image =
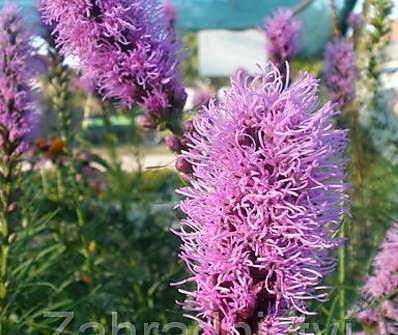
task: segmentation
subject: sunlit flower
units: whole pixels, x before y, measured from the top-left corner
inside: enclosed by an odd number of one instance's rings
[[[297,53],[299,45],[299,38],[302,27],[302,23],[298,19],[294,17],[294,13],[290,9],[282,8],[275,13],[273,17],[266,19],[264,28],[267,39],[266,47],[269,58],[283,75],[286,69],[286,62],[290,61],[295,54]]]
[[[5,155],[10,155],[14,152],[21,152],[27,148],[27,137],[31,132],[35,118],[34,107],[32,100],[31,86],[32,82],[32,52],[30,44],[30,38],[25,29],[26,25],[15,6],[6,6],[1,13],[0,18],[0,141],[4,147],[6,142]]]
[[[306,74],[287,88],[276,68],[269,66],[254,78],[242,72],[232,79],[231,86],[222,102],[212,102],[194,118],[194,130],[188,137],[190,143],[179,158],[190,164],[190,185],[178,191],[187,198],[178,205],[187,218],[181,222],[181,230],[175,233],[182,238],[181,255],[193,276],[183,282],[195,285],[192,292],[180,290],[188,296],[183,307],[195,315],[206,335],[215,334],[221,328],[221,334],[239,334],[238,329],[244,326],[257,334],[286,334],[300,324],[308,312],[306,301],[313,299],[323,301],[327,295],[320,283],[324,276],[333,270],[335,260],[329,252],[340,244],[332,236],[339,224],[342,213],[347,211],[344,152],[346,144],[346,131],[336,129],[334,122],[335,113],[331,102],[320,108],[318,98],[318,81]]]
[[[45,21],[49,24],[55,24],[54,33],[57,37],[57,42],[64,54],[78,56],[84,75],[97,84],[99,92],[107,98],[114,99],[123,105],[130,106],[138,104],[144,108],[147,120],[145,124],[155,128],[160,122],[168,122],[170,117],[180,111],[185,103],[186,94],[182,86],[179,74],[179,53],[174,34],[168,31],[166,21],[162,13],[161,7],[156,0],[98,0],[94,1],[68,0],[41,0],[41,10]]]

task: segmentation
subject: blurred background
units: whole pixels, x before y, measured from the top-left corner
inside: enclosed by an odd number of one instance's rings
[[[195,99],[202,92],[222,96],[224,86],[228,84],[230,76],[241,68],[253,73],[268,59],[265,46],[267,42],[262,29],[265,18],[271,16],[279,7],[288,7],[297,11],[297,15],[303,23],[304,27],[300,35],[299,52],[292,65],[293,69],[309,70],[319,77],[322,69],[322,58],[325,46],[331,36],[332,26],[328,0],[301,1],[297,0],[271,0],[267,1],[253,0],[246,1],[232,0],[213,1],[209,0],[174,0],[178,15],[176,25],[177,32],[185,47],[185,54],[182,66],[183,78],[189,95],[186,109],[190,110],[194,107]],[[392,21],[389,44],[384,52],[383,61],[383,77],[386,87],[398,90],[398,25],[396,9],[390,15]],[[81,119],[81,126],[86,134],[94,142],[99,141],[102,133],[101,114],[100,107],[93,97],[86,97],[83,104],[81,97],[76,97],[77,108],[76,117]],[[145,133],[143,140],[148,146],[142,163],[144,167],[172,164],[174,157],[164,146],[157,147],[163,137],[156,133]],[[337,0],[335,3],[340,27],[345,32],[350,29],[347,20],[352,12],[361,13],[364,0],[352,1]],[[23,10],[31,25],[40,33],[40,21],[35,0],[14,0],[12,2],[18,4]],[[124,135],[130,121],[121,117],[112,117],[111,124],[117,128],[116,133],[124,141],[130,139]],[[120,151],[123,168],[130,171],[137,168],[135,160],[123,153],[123,147]],[[70,68],[78,73],[78,60],[71,57],[64,61]],[[46,118],[41,130],[45,135],[51,127],[51,119]],[[40,46],[45,42],[39,35],[34,41],[40,52]],[[46,56],[46,48],[42,46],[41,53]]]

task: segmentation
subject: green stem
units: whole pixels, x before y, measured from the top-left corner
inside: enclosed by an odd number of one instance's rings
[[[341,335],[345,334],[345,327],[346,305],[345,285],[346,279],[346,275],[345,273],[346,269],[345,265],[346,259],[346,249],[345,245],[340,247],[338,254],[339,268],[338,278],[339,290],[338,294],[339,298],[339,330]],[[343,222],[340,228],[339,237],[344,240],[345,238],[345,222]]]
[[[11,201],[13,174],[12,164],[10,156],[6,155],[3,159],[1,172],[2,184],[0,190],[0,196],[1,202],[0,211],[0,225],[1,223],[0,232],[1,236],[0,255],[0,315],[2,315],[0,322],[0,335],[4,333],[5,324],[7,317],[3,315],[7,306],[9,277],[9,257],[11,246],[10,230],[11,226],[11,216],[13,211],[10,207],[12,202]]]
[[[1,246],[0,283],[0,300],[1,304],[0,309],[0,314],[2,314],[5,309],[7,304],[8,290],[8,262],[10,246],[9,241],[9,224],[8,220],[7,215],[2,208],[1,219],[1,238],[2,236]],[[5,326],[6,317],[2,316],[0,322],[0,334],[4,334],[3,333]]]
[[[338,38],[340,34],[337,16],[337,13],[335,0],[329,0],[329,8],[331,20],[332,28],[332,38],[334,39]]]
[[[332,325],[333,317],[334,317],[336,308],[339,301],[339,295],[337,294],[334,299],[330,309],[326,324],[325,330],[325,334],[329,334]]]
[[[370,238],[367,234],[368,230],[363,231],[362,227],[368,225],[366,202],[364,194],[364,181],[366,177],[364,167],[364,154],[363,141],[358,122],[358,114],[354,106],[346,111],[348,119],[348,124],[350,128],[351,157],[351,168],[352,186],[353,220],[351,225],[349,228],[349,235],[358,237],[349,242],[351,252],[350,257],[356,259],[360,259],[362,250],[360,244],[359,246],[358,241],[364,241]],[[350,272],[355,273],[357,269],[353,268],[356,266],[355,262],[351,262]]]
[[[40,169],[40,173],[42,184],[43,189],[44,193],[48,196],[50,195],[50,189],[48,181],[47,173],[46,173],[45,169]],[[58,191],[57,192],[58,194]]]
[[[80,227],[84,226],[84,214],[80,207],[80,191],[76,180],[77,172],[76,166],[77,166],[74,156],[73,149],[73,135],[71,131],[72,123],[72,116],[67,106],[68,93],[69,77],[66,69],[61,62],[62,58],[59,58],[56,53],[53,55],[54,59],[54,63],[56,64],[54,72],[54,85],[55,93],[53,97],[53,102],[54,106],[58,112],[59,122],[60,127],[59,129],[61,137],[65,144],[65,154],[68,158],[67,169],[67,177],[70,178],[77,221]]]
[[[84,271],[87,271],[91,279],[93,278],[92,263],[93,265],[92,254],[89,249],[89,244],[84,234],[83,230],[86,224],[85,214],[81,207],[83,194],[80,189],[77,179],[77,162],[73,151],[74,141],[74,135],[72,131],[72,115],[67,105],[67,101],[69,97],[68,88],[70,79],[67,69],[62,63],[62,58],[55,50],[52,52],[53,62],[53,66],[52,81],[54,89],[54,94],[52,98],[54,107],[58,113],[59,129],[61,137],[64,142],[64,153],[66,157],[66,173],[62,181],[63,190],[67,184],[71,189],[71,199],[74,207],[77,223],[78,237],[83,248],[83,255],[85,259],[85,267]],[[70,183],[65,183],[65,179]]]
[[[302,12],[310,6],[316,0],[304,0],[296,6],[293,10],[294,15],[297,15]]]

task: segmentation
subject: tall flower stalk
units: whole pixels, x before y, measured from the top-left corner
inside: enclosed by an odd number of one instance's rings
[[[340,38],[328,43],[325,50],[324,59],[324,72],[325,80],[329,95],[333,102],[337,103],[341,110],[347,110],[352,102],[354,97],[354,88],[356,76],[355,56],[353,43],[343,38]]]
[[[1,153],[0,158],[0,232],[1,236],[0,247],[0,333],[4,332],[4,322],[7,317],[5,309],[10,286],[8,261],[12,248],[12,244],[15,237],[14,232],[16,225],[20,224],[20,213],[18,209],[18,187],[21,170],[21,156],[28,148],[28,137],[32,129],[34,117],[34,107],[31,90],[32,70],[30,38],[25,28],[26,24],[19,15],[17,7],[7,5],[0,14],[0,149]]]
[[[190,143],[180,157],[191,164],[190,185],[178,191],[187,198],[178,205],[187,217],[181,223],[181,230],[176,232],[182,239],[181,256],[193,275],[183,283],[192,283],[194,288],[192,292],[180,290],[188,296],[183,306],[199,323],[206,334],[238,334],[242,328],[256,334],[285,334],[299,326],[309,312],[307,305],[308,300],[324,301],[328,294],[320,283],[324,277],[334,269],[335,259],[329,252],[339,246],[340,240],[333,237],[340,223],[341,215],[347,212],[344,153],[347,139],[347,131],[336,129],[334,119],[336,113],[331,102],[319,108],[318,81],[306,73],[288,87],[277,70],[270,65],[254,78],[242,72],[232,79],[231,86],[222,102],[204,107],[194,121],[194,131],[188,136]]]
[[[345,89],[346,93],[340,96],[340,107],[343,111],[344,121],[350,128],[350,138],[351,172],[353,187],[352,192],[353,214],[352,223],[346,227],[347,234],[357,237],[348,240],[346,250],[348,259],[358,259],[360,262],[349,262],[347,269],[353,274],[350,279],[350,285],[359,280],[361,276],[355,276],[363,271],[362,262],[366,260],[369,252],[363,248],[363,244],[369,245],[374,239],[374,224],[371,220],[370,202],[375,201],[379,203],[380,199],[376,199],[374,193],[365,191],[370,187],[371,168],[365,168],[366,158],[373,153],[368,141],[370,132],[365,137],[362,127],[364,118],[369,118],[368,108],[374,108],[378,113],[382,113],[385,109],[383,105],[375,106],[374,104],[382,86],[379,80],[381,52],[388,39],[387,35],[389,23],[388,15],[391,10],[391,0],[376,1],[370,0],[364,2],[360,23],[354,30],[354,34],[351,39],[344,40],[344,44],[349,43],[345,48],[345,52],[339,51],[340,55],[334,62],[340,70],[335,74],[339,76],[334,92],[339,92],[339,87]],[[379,123],[373,118],[371,125],[373,129]],[[343,296],[346,286],[340,285],[340,291]],[[338,46],[342,42],[334,41],[332,45]],[[355,48],[355,56],[353,56],[351,43]],[[355,89],[351,95],[351,86]],[[358,18],[353,23],[358,25]],[[355,58],[354,66],[350,65]],[[335,57],[339,54],[334,51]],[[382,131],[385,135],[385,127]],[[344,96],[350,98],[345,100]]]
[[[357,203],[364,204],[362,189],[362,161],[363,157],[361,143],[360,135],[357,124],[358,114],[353,104],[355,90],[356,68],[356,59],[354,49],[354,43],[343,37],[339,29],[339,25],[335,0],[329,0],[329,9],[331,20],[331,34],[332,40],[326,46],[324,54],[324,78],[328,94],[331,99],[342,113],[344,124],[350,127],[351,161],[351,169],[354,187],[352,199]],[[347,309],[346,294],[347,246],[346,243],[340,247],[338,254],[338,284],[337,288],[338,310],[339,332],[344,335],[346,328],[346,313]],[[346,239],[349,228],[348,222],[344,222],[339,232],[339,236],[342,240]]]
[[[149,128],[166,127],[177,133],[181,133],[180,121],[182,109],[186,99],[186,94],[181,83],[178,69],[179,53],[174,33],[170,32],[169,25],[163,14],[161,5],[154,0],[135,0],[131,1],[123,0],[100,0],[86,1],[40,0],[41,8],[45,22],[55,25],[54,33],[57,38],[58,45],[64,55],[74,55],[78,56],[83,74],[96,84],[99,91],[103,96],[129,107],[135,104],[141,105],[145,112],[141,123]]]
[[[76,140],[76,134],[73,128],[73,112],[70,108],[68,101],[71,97],[70,87],[71,81],[71,71],[65,63],[65,59],[63,55],[59,53],[54,39],[50,27],[45,27],[47,32],[45,37],[48,44],[48,55],[49,65],[48,69],[49,87],[51,105],[57,116],[57,131],[62,143],[62,154],[65,158],[56,169],[60,175],[58,180],[63,191],[60,195],[60,199],[66,196],[65,190],[67,190],[75,212],[78,232],[78,237],[82,246],[82,251],[85,261],[82,276],[91,282],[94,278],[93,273],[93,261],[92,252],[90,252],[90,243],[85,236],[86,220],[84,211],[82,207],[84,198],[84,191],[78,180],[77,162],[75,150]],[[60,236],[64,241],[65,237]]]
[[[295,17],[293,11],[287,8],[281,8],[270,18],[267,18],[263,28],[267,39],[266,50],[269,58],[279,70],[281,74],[286,75],[286,62],[288,62],[295,56],[298,51],[300,33],[302,29],[302,22]]]

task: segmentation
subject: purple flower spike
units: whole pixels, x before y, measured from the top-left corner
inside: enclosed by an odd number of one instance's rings
[[[179,139],[174,135],[168,135],[165,139],[165,143],[168,148],[172,151],[178,153],[180,153],[182,149],[182,145]]]
[[[374,261],[374,267],[373,271],[374,275],[370,277],[364,287],[363,291],[366,298],[377,302],[379,299],[379,304],[375,304],[359,313],[358,318],[365,326],[374,330],[372,333],[376,335],[385,334],[396,334],[398,330],[397,324],[398,320],[398,298],[384,299],[395,292],[398,288],[398,224],[395,224],[387,233],[386,239],[382,242],[380,250]]]
[[[11,5],[5,7],[0,14],[0,145],[4,146],[6,142],[8,147],[5,154],[10,155],[16,150],[20,153],[27,149],[28,142],[27,138],[33,128],[34,114],[34,106],[32,100],[32,94],[31,87],[32,75],[31,70],[33,66],[32,51],[30,45],[30,38],[25,29],[26,24],[20,16],[16,7]]]
[[[354,95],[354,86],[356,74],[355,65],[355,56],[353,44],[342,38],[332,42],[329,42],[326,48],[324,58],[324,75],[330,98],[342,109],[352,102]]]
[[[137,104],[141,105],[148,114],[151,123],[158,124],[168,120],[174,108],[178,110],[185,104],[186,95],[180,79],[179,70],[179,52],[174,33],[168,32],[166,19],[162,14],[162,7],[154,0],[40,0],[43,17],[46,23],[55,25],[54,33],[57,37],[57,43],[64,55],[75,55],[79,58],[83,74],[95,82],[101,94],[108,98],[114,99],[126,106]]]
[[[174,30],[175,25],[177,18],[177,10],[172,0],[164,0],[162,8],[163,14],[165,17],[167,21],[169,29]]]
[[[387,232],[387,236],[381,245],[381,249],[374,262],[374,271],[375,275],[370,278],[365,286],[365,292],[370,296],[374,298],[389,294],[398,288],[398,256],[397,258],[398,250],[398,224],[396,224]]]
[[[335,260],[329,252],[341,243],[332,236],[339,224],[341,215],[348,210],[345,179],[345,161],[344,154],[347,138],[347,131],[336,129],[334,120],[335,112],[331,103],[319,108],[318,93],[318,81],[306,73],[288,88],[275,67],[270,65],[254,78],[241,72],[233,79],[224,99],[217,104],[213,101],[201,110],[194,121],[194,132],[187,134],[189,144],[180,157],[191,164],[190,186],[180,189],[179,193],[187,197],[178,205],[187,218],[181,222],[181,230],[175,233],[183,240],[180,255],[193,275],[183,283],[195,284],[192,292],[180,290],[188,296],[184,303],[184,309],[194,314],[206,334],[238,334],[241,327],[249,327],[252,334],[285,334],[299,326],[308,312],[306,301],[313,299],[323,301],[328,296],[319,282],[334,269]]]
[[[362,18],[361,18],[360,14],[352,12],[349,16],[347,20],[347,22],[351,28],[356,29],[361,23]]]
[[[267,46],[266,48],[269,58],[283,75],[286,70],[286,62],[290,61],[295,54],[297,53],[298,49],[299,36],[302,28],[302,23],[294,17],[294,12],[286,8],[281,8],[275,13],[273,17],[266,19],[264,28],[267,39]]]
[[[176,163],[176,169],[180,172],[188,175],[192,173],[192,166],[187,160],[182,157],[178,157]]]
[[[215,98],[216,97],[216,93],[213,88],[209,85],[201,85],[203,86],[197,88],[194,92],[193,101],[193,105],[195,109],[201,108],[203,105],[207,105],[210,101],[210,100]]]

